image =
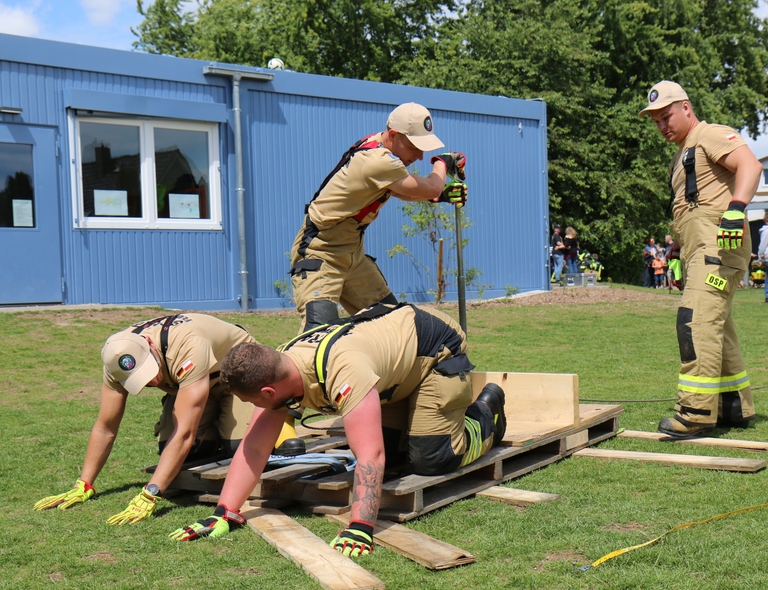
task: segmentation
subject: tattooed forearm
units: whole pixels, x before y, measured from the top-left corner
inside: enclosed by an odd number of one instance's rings
[[[370,523],[375,523],[380,505],[381,492],[384,470],[384,465],[369,461],[365,463],[357,463],[354,474],[354,485],[351,520],[361,520]]]

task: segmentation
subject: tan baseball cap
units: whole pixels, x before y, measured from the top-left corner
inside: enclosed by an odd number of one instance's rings
[[[407,103],[399,106],[390,113],[386,123],[387,127],[405,135],[417,149],[426,152],[442,148],[445,146],[434,133],[433,122],[430,112],[424,107],[416,103]]]
[[[652,87],[647,96],[648,102],[648,106],[639,112],[639,117],[645,116],[649,111],[658,110],[678,101],[689,100],[688,96],[684,89],[677,83],[671,81],[663,80]]]
[[[148,343],[142,336],[129,332],[121,332],[110,337],[106,342],[102,350],[101,356],[105,368],[112,378],[117,381],[131,394],[137,394],[159,373],[159,366],[151,351]]]

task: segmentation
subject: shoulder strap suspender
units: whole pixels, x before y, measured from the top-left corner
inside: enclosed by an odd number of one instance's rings
[[[322,182],[310,201],[305,207],[305,214],[308,212],[309,206],[319,195],[334,175],[349,162],[353,155],[357,152],[375,148],[381,146],[380,142],[369,139],[378,133],[374,133],[359,140],[354,144],[344,153],[339,161],[333,169]]]
[[[168,367],[166,354],[168,349],[168,336],[170,328],[175,320],[181,314],[175,314],[177,315],[168,316],[154,320],[150,320],[136,327],[131,333],[139,334],[151,325],[156,325],[157,321],[164,320],[161,330],[160,341],[161,353],[165,364],[166,372],[170,377],[170,372]]]
[[[317,379],[324,396],[328,399],[325,383],[326,377],[326,369],[331,347],[337,340],[352,329],[355,325],[381,317],[410,304],[406,303],[400,303],[395,306],[389,306],[381,303],[377,303],[366,310],[357,314],[326,324],[316,327],[301,334],[276,349],[283,353],[298,342],[305,339],[318,332],[332,328],[327,334],[323,336],[316,349],[314,360],[314,366]]]

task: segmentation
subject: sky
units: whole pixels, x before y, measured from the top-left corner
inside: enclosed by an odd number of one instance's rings
[[[136,0],[0,0],[0,33],[5,33],[130,51],[136,38],[130,31],[131,26],[135,28],[144,20],[136,8]],[[758,158],[768,156],[768,130],[756,140],[743,136]],[[760,0],[756,14],[762,18],[768,17],[768,0]],[[196,2],[188,2],[191,12],[196,8]],[[152,0],[144,0],[145,11]]]

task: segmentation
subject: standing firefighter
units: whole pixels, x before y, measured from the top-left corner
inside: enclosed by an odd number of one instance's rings
[[[110,518],[108,524],[135,523],[153,514],[159,499],[180,470],[185,460],[195,460],[223,454],[232,456],[247,430],[254,408],[223,390],[219,380],[221,361],[233,346],[255,341],[243,328],[203,314],[189,313],[157,318],[136,324],[110,337],[102,349],[103,377],[99,414],[91,432],[80,477],[71,491],[39,500],[33,507],[37,510],[56,508],[63,510],[89,499],[95,494],[93,484],[109,457],[121,423],[129,394],[137,394],[145,387],[157,388],[165,392],[161,418],[155,427],[160,455],[158,465],[149,482],[124,511]],[[281,439],[288,439],[284,444],[295,449],[301,441],[297,437],[288,416]]]
[[[459,152],[445,153],[431,158],[432,172],[427,178],[409,174],[406,167],[423,158],[424,153],[445,147],[434,133],[431,115],[427,109],[415,103],[399,105],[389,116],[385,131],[363,138],[350,148],[323,182],[306,208],[304,221],[292,247],[290,272],[297,309],[304,319],[304,330],[338,319],[338,303],[350,314],[378,302],[397,303],[374,259],[365,254],[363,235],[366,227],[377,218],[380,209],[391,195],[406,201],[424,201],[447,202],[464,205],[467,189],[464,180],[465,156]],[[446,185],[446,174],[454,180]]]
[[[253,343],[241,344],[228,354],[222,366],[222,380],[235,395],[258,406],[248,433],[233,460],[214,515],[171,533],[173,537],[183,541],[209,535],[219,537],[229,533],[229,524],[244,522],[237,511],[257,484],[283,420],[286,404],[297,403],[324,413],[341,415],[349,445],[357,460],[349,526],[330,543],[337,550],[353,557],[371,552],[373,528],[378,514],[385,463],[396,464],[407,458],[416,473],[434,475],[447,472],[477,460],[503,438],[506,425],[503,390],[495,384],[487,384],[474,403],[469,373],[473,367],[466,355],[466,337],[456,322],[439,312],[404,304],[395,308],[380,304],[356,315],[300,336],[280,348],[281,352]]]
[[[763,168],[735,129],[698,120],[686,93],[678,83],[662,81],[649,90],[647,107],[640,112],[640,116],[649,114],[666,140],[677,144],[679,148],[670,166],[674,221],[673,229],[681,248],[685,287],[677,318],[677,331],[682,364],[678,384],[678,398],[674,417],[661,419],[658,431],[677,438],[696,436],[716,427],[745,427],[755,414],[750,384],[741,354],[732,316],[732,302],[740,280],[747,268],[751,255],[750,232],[745,230],[745,208],[755,193]]]

